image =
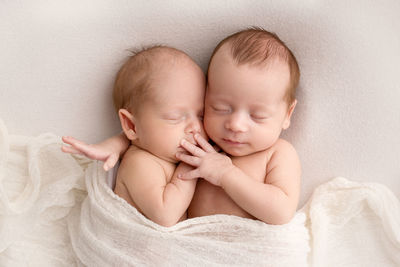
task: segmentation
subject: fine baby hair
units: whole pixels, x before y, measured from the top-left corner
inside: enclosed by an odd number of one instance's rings
[[[138,112],[140,104],[152,97],[152,81],[158,70],[180,60],[192,60],[184,52],[174,48],[162,45],[154,45],[131,51],[132,55],[127,59],[118,72],[114,83],[113,96],[114,107],[117,113],[122,108],[126,109],[134,113]]]
[[[277,59],[285,62],[288,64],[290,73],[290,81],[286,96],[287,101],[289,105],[295,100],[296,89],[298,85],[300,77],[300,70],[296,59],[292,52],[278,36],[277,34],[268,31],[260,27],[251,27],[228,36],[217,45],[212,54],[209,63],[209,68],[213,58],[223,45],[229,45],[232,58],[233,58],[236,64],[241,65],[248,64],[252,66],[259,67],[268,65],[272,61]]]

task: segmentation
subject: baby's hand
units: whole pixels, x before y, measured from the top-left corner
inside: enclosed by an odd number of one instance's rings
[[[181,146],[188,151],[192,155],[188,155],[184,153],[177,153],[176,157],[180,160],[192,166],[197,167],[193,170],[186,173],[182,173],[178,175],[178,178],[183,179],[187,179],[204,178],[209,182],[217,186],[221,186],[221,180],[224,174],[234,168],[231,159],[223,153],[219,153],[199,134],[195,134],[194,139],[200,147],[196,146],[185,140],[181,140]]]
[[[107,140],[101,143],[97,144],[87,144],[83,142],[72,137],[64,136],[62,138],[63,142],[71,146],[63,145],[61,149],[64,153],[78,154],[83,155],[91,159],[97,160],[104,161],[103,169],[106,171],[115,166],[119,158],[119,151],[116,151],[112,144]]]

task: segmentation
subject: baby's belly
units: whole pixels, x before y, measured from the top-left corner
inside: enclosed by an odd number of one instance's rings
[[[197,183],[196,189],[191,203],[188,209],[188,218],[204,216],[218,214],[222,214],[235,215],[241,217],[250,218],[254,219],[255,218],[242,209],[226,194],[222,188],[213,185],[202,179],[200,179]]]

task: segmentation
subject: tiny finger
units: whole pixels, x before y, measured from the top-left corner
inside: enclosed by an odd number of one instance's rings
[[[103,166],[104,170],[107,171],[114,167],[116,163],[118,160],[118,156],[114,154],[110,156],[106,161]]]
[[[194,166],[196,167],[200,165],[201,161],[201,159],[197,157],[193,156],[178,152],[176,155],[176,158],[181,161],[182,161],[189,165]]]
[[[203,138],[200,134],[195,134],[194,137],[197,143],[207,152],[215,152],[215,150],[211,144],[209,144],[207,140]]]
[[[66,143],[71,145],[78,144],[85,144],[85,143],[79,140],[74,138],[75,137],[67,136],[63,136],[62,139],[62,141]]]
[[[81,151],[82,154],[87,155],[90,157],[94,157],[94,153],[93,148],[89,145],[82,142],[78,142],[73,144],[73,147],[79,151]]]
[[[183,180],[187,180],[199,178],[199,170],[197,169],[190,171],[186,173],[182,173],[178,174],[178,178]]]
[[[181,146],[185,149],[192,154],[192,155],[201,157],[205,155],[205,151],[202,149],[194,145],[188,141],[184,139],[181,142]]]
[[[69,146],[67,146],[63,145],[61,148],[61,149],[64,153],[77,154],[83,154],[78,150],[73,147]]]

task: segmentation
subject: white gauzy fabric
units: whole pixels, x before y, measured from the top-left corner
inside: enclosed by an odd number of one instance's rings
[[[311,258],[312,266],[334,267],[339,266],[394,266],[400,266],[400,202],[389,189],[381,184],[352,182],[344,178],[338,177],[318,187],[314,192],[306,207],[308,211],[312,241],[312,249]]]
[[[147,219],[134,208],[113,193],[106,181],[107,176],[100,164],[92,164],[86,171],[86,185],[88,192],[88,197],[81,206],[76,206],[69,218],[68,222],[72,244],[75,252],[82,264],[90,266],[136,266],[140,265],[163,266],[273,266],[307,266],[307,257],[309,250],[309,235],[305,223],[306,215],[300,211],[289,224],[277,226],[235,216],[219,215],[200,217],[183,221],[170,228],[160,226]]]
[[[0,120],[0,266],[75,266],[79,265],[100,266],[161,265],[220,265],[305,266],[308,257],[309,266],[400,266],[400,203],[389,189],[380,184],[353,182],[343,178],[337,178],[318,187],[309,201],[296,215],[290,224],[279,226],[266,225],[260,222],[226,215],[209,216],[187,220],[169,228],[162,227],[148,220],[123,200],[114,194],[106,182],[106,175],[101,168],[101,164],[65,154],[60,151],[60,138],[51,134],[45,134],[35,138],[31,137],[8,135],[7,130]]]
[[[14,267],[29,266],[72,266],[76,263],[68,234],[66,219],[72,207],[81,202],[86,193],[83,180],[84,178],[85,160],[78,162],[71,156],[63,154],[60,150],[60,138],[50,134],[46,134],[33,138],[21,136],[9,136],[0,118],[0,266]]]

